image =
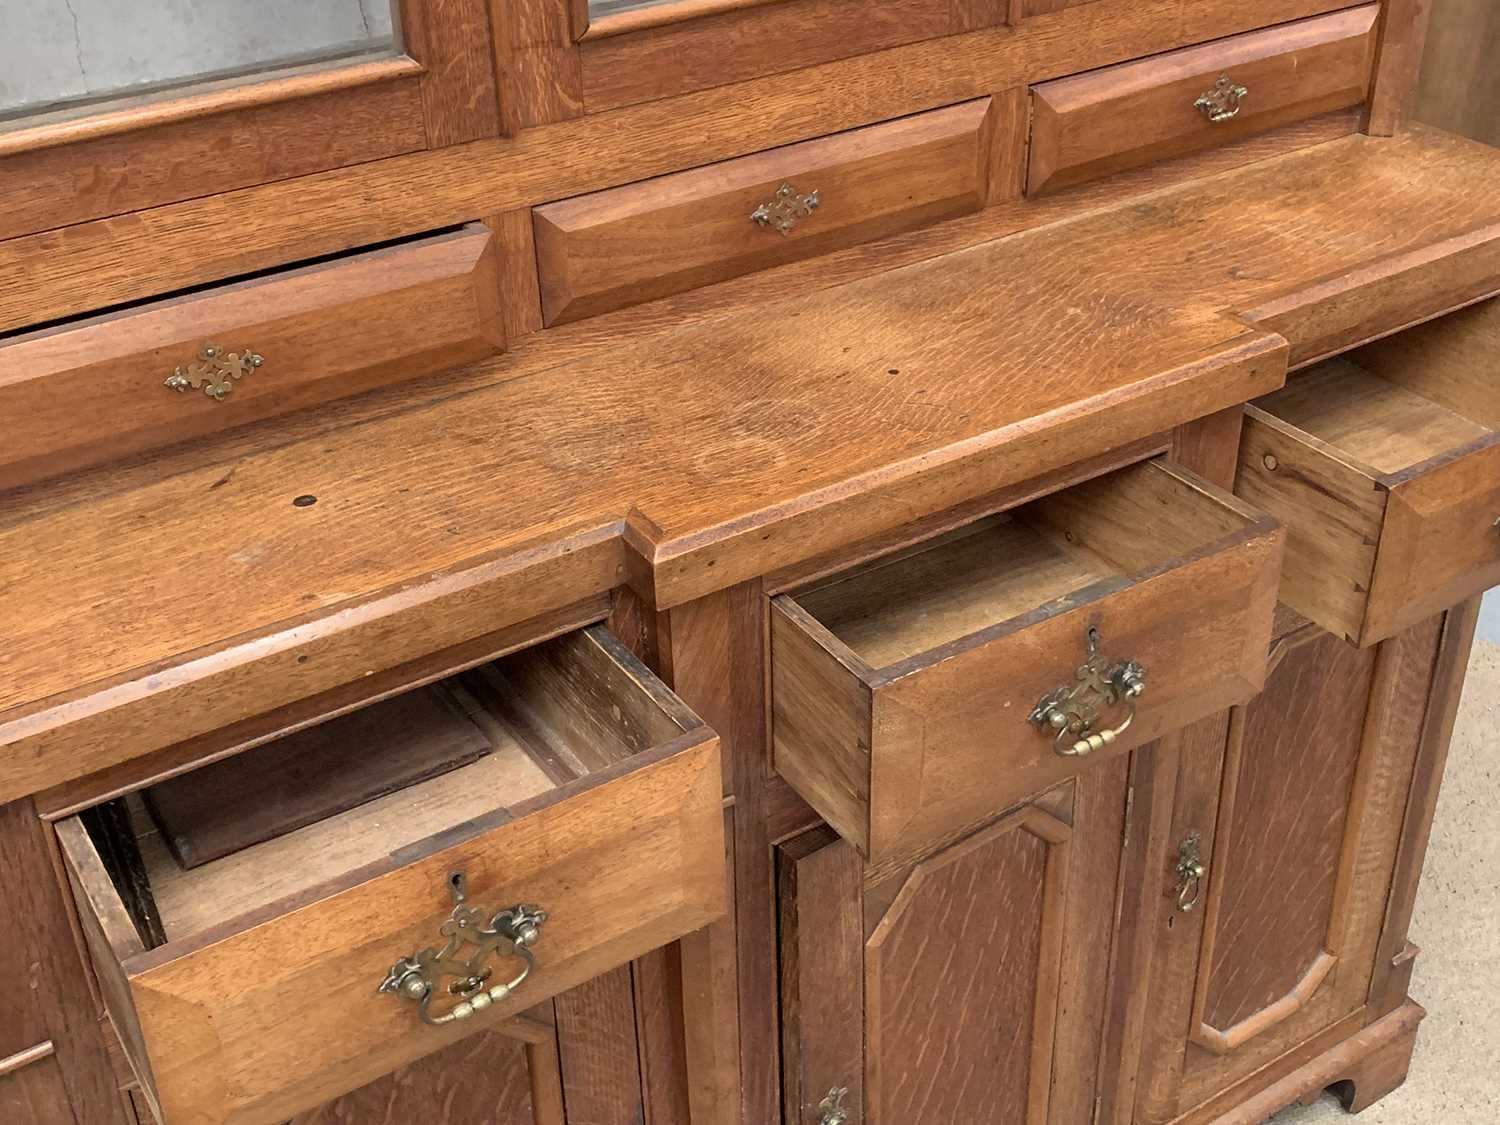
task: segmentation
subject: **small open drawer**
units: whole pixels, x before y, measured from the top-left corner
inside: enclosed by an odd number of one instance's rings
[[[1360,646],[1376,643],[1500,581],[1500,319],[1500,298],[1406,331],[1295,375],[1283,389],[1247,407],[1236,487],[1236,494],[1285,523],[1288,536],[1280,599],[1303,615]]]
[[[137,795],[62,821],[56,828],[108,1009],[143,1087],[168,1125],[280,1122],[703,926],[726,910],[721,785],[717,738],[601,626],[565,636],[415,693],[385,702],[382,723],[413,757],[464,763],[302,827],[293,827],[312,798],[268,805],[254,786],[227,803],[223,782],[209,778],[203,791],[229,824],[212,833],[179,789],[159,814],[179,837],[262,840],[188,869],[176,860]],[[335,808],[369,786],[354,755],[337,753],[334,734],[353,714],[323,725],[324,748],[341,767],[319,781],[306,763],[297,766],[300,790],[321,786]],[[472,915],[462,919],[455,903],[459,876]],[[445,701],[414,698],[437,690]],[[484,752],[470,752],[477,732]]]
[[[1222,491],[1164,462],[1150,461],[1105,476],[775,600],[770,614],[775,768],[837,831],[873,861],[909,852],[1058,782],[1096,760],[1117,754],[1254,695],[1263,685],[1281,546],[1280,527]]]

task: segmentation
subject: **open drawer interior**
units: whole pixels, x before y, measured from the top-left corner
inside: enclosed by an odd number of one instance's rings
[[[1295,610],[1361,646],[1377,642],[1500,581],[1500,298],[1431,321],[1294,374],[1285,387],[1247,406],[1236,492],[1287,524],[1289,537],[1281,598]]]
[[[1415,369],[1395,362],[1377,363],[1374,357],[1391,353],[1365,352],[1329,360],[1291,377],[1286,387],[1256,402],[1256,406],[1317,441],[1338,450],[1345,460],[1364,471],[1372,479],[1390,479],[1489,438],[1500,428],[1500,392],[1470,385],[1469,394],[1445,395],[1442,388],[1425,388],[1420,380],[1404,381]]]
[[[698,725],[678,704],[641,695],[594,637],[581,632],[373,705],[83,813],[81,818],[147,948],[184,937],[326,883],[396,851],[500,810],[518,811],[567,783],[619,764]],[[634,709],[598,708],[599,701],[635,694]]]
[[[774,599],[771,614],[772,734],[776,770],[841,834],[875,863],[940,839],[1068,776],[1254,695],[1263,684],[1281,542],[1280,528],[1223,491],[1165,462],[1149,461],[1110,473]]]
[[[86,938],[116,1027],[143,1087],[169,1120],[276,1123],[432,1051],[487,1020],[505,1018],[710,922],[725,909],[722,786],[715,736],[601,626],[566,635],[59,821],[57,830]],[[496,982],[510,978],[503,962],[531,957],[525,985],[474,1006],[438,1029],[427,1014],[450,1014],[471,995],[431,968],[426,996],[378,987],[420,949],[443,948],[461,889],[484,918],[525,907],[543,912],[528,954],[489,951]],[[287,1019],[286,997],[338,996],[338,1004],[299,1004]]]
[[[1099,594],[1126,583],[1131,576],[1170,564],[1245,531],[1254,518],[1150,461],[1109,475],[968,526],[908,551],[881,559],[801,591],[794,596],[801,607],[872,669],[893,665],[997,625],[1032,614],[1095,587]]]

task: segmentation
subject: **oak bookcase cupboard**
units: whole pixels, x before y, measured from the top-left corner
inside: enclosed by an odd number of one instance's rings
[[[1401,1083],[1419,1034],[1408,927],[1481,592],[1500,582],[1500,153],[1409,120],[1429,14],[1427,0],[898,0],[402,0],[386,36],[262,52],[231,67],[163,53],[136,86],[50,87],[0,121],[0,594],[0,1121],[66,1125],[448,1122],[452,1125],[1249,1124],[1331,1087],[1358,1110]]]

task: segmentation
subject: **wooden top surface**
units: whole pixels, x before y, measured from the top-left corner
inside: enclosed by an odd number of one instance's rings
[[[0,747],[20,748],[67,717],[58,707],[130,681],[137,693],[179,686],[170,673],[186,654],[313,621],[479,561],[523,575],[541,545],[620,542],[615,568],[590,581],[633,579],[666,607],[1125,443],[1274,389],[1283,378],[1283,339],[1230,315],[1407,253],[1500,224],[1500,153],[1426,130],[1386,141],[1353,137],[820,292],[783,294],[780,299],[624,341],[593,338],[559,349],[544,332],[488,364],[524,377],[282,445],[166,462],[172,475],[123,490],[104,473],[88,491],[66,482],[10,497],[0,520]],[[369,653],[345,653],[347,679],[369,671]],[[559,604],[598,592],[581,587],[548,595]],[[40,781],[83,772],[37,764]],[[476,633],[509,623],[485,619]]]

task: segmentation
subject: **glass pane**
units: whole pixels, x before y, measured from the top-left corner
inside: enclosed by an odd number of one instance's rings
[[[615,13],[662,5],[674,0],[589,0],[589,10],[590,18],[594,19]]]
[[[173,89],[195,81],[246,75],[285,66],[340,57],[390,54],[395,48],[392,0],[0,0],[0,117],[36,113],[87,101]]]

